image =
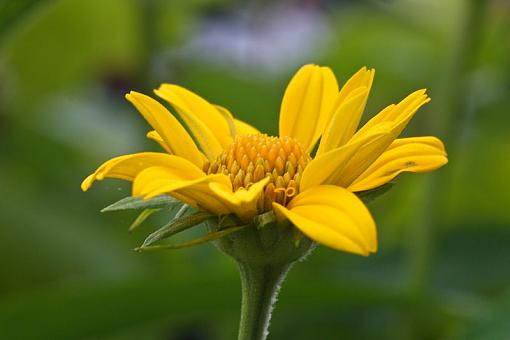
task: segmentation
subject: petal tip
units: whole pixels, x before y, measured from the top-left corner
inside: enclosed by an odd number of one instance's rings
[[[87,176],[83,181],[80,186],[82,191],[85,192],[89,190],[93,183],[95,179],[95,174],[90,174],[92,175]]]
[[[125,94],[125,98],[132,103],[133,103],[139,98],[145,95],[142,95],[144,94],[134,91],[131,90],[130,92]]]
[[[163,95],[163,90],[164,92],[163,85],[165,84],[161,84],[159,88],[153,90],[153,93],[160,97]]]

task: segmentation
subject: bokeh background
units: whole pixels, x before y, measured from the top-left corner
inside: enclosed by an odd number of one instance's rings
[[[295,266],[285,283],[272,321],[270,339],[510,339],[510,3],[506,0],[239,1],[227,0],[52,0],[0,1],[0,339],[173,339],[178,340],[235,339],[241,290],[235,264],[210,245],[185,250],[138,254],[132,251],[150,231],[163,224],[169,215],[154,215],[133,234],[126,232],[136,212],[100,213],[101,208],[129,194],[129,184],[114,180],[97,183],[86,195],[79,190],[80,181],[103,161],[117,155],[159,148],[144,137],[149,127],[122,96],[131,89],[149,93],[163,81],[184,85],[269,133],[276,133],[279,104],[285,85],[300,65],[311,62],[330,65],[342,82],[362,66],[376,67],[376,78],[364,119],[418,88],[428,88],[433,100],[416,115],[405,135],[437,135],[445,141],[451,163],[434,174],[401,176],[393,189],[370,205],[379,227],[380,251],[367,259],[319,247],[306,261]]]

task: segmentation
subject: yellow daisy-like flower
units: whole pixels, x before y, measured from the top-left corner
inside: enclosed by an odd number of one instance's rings
[[[287,220],[310,239],[336,249],[363,255],[377,251],[377,240],[375,223],[364,203],[354,193],[374,189],[387,183],[403,172],[426,172],[439,168],[448,162],[443,142],[434,137],[397,138],[419,108],[430,100],[425,90],[416,91],[397,104],[389,105],[358,130],[358,126],[373,82],[374,70],[363,68],[351,77],[340,90],[331,68],[305,64],[294,76],[286,89],[281,106],[279,124],[279,137],[268,136],[246,123],[234,118],[227,109],[210,103],[196,94],[177,85],[163,84],[154,92],[171,105],[190,130],[193,137],[165,107],[152,98],[137,92],[131,92],[125,96],[140,112],[154,130],[146,135],[161,145],[166,153],[146,152],[122,156],[109,160],[83,181],[82,190],[87,191],[94,181],[109,177],[133,181],[132,195],[149,198],[164,194],[170,195],[196,208],[218,215],[236,214],[241,220],[248,222],[257,215],[273,210],[278,218]],[[320,142],[313,158],[311,153]]]

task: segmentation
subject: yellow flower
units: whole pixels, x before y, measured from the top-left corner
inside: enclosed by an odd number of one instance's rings
[[[154,99],[137,92],[131,92],[125,96],[140,112],[154,130],[148,133],[147,137],[159,143],[167,153],[146,152],[122,156],[108,160],[82,182],[82,190],[87,191],[94,181],[109,177],[133,181],[132,195],[148,198],[163,194],[170,195],[194,207],[219,215],[235,214],[246,222],[259,214],[273,210],[279,219],[286,219],[312,240],[339,250],[365,255],[377,250],[376,226],[367,208],[354,193],[374,189],[390,181],[403,172],[426,172],[439,168],[448,162],[443,142],[434,137],[397,138],[419,108],[430,100],[424,90],[415,91],[397,104],[389,105],[357,130],[373,81],[374,69],[361,68],[340,89],[331,68],[305,64],[294,76],[286,89],[281,106],[279,124],[279,137],[267,136],[248,124],[234,118],[227,109],[210,103],[196,94],[177,85],[163,84],[154,92],[170,104],[187,126],[192,136],[166,108]],[[318,147],[313,160],[311,155],[318,141]]]

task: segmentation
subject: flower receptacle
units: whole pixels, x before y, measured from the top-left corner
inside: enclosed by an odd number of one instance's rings
[[[299,242],[296,242],[296,233],[300,232],[287,221],[277,221],[273,212],[271,211],[266,213],[255,216],[249,226],[238,232],[226,236],[219,239],[214,242],[215,246],[223,252],[233,258],[236,262],[246,264],[261,265],[282,266],[291,264],[306,257],[314,247],[315,243],[305,236],[299,237]],[[222,227],[213,220],[209,220],[206,225],[211,232],[217,231]]]

